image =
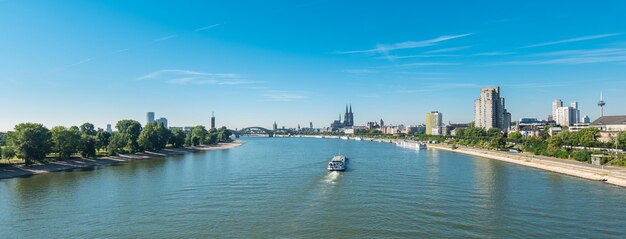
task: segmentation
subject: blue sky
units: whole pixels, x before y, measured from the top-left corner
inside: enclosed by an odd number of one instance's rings
[[[566,102],[579,101],[582,114],[595,118],[600,114],[596,104],[602,90],[606,102],[605,115],[626,114],[626,22],[624,1],[516,1],[481,1],[480,5],[465,1],[324,1],[56,1],[0,0],[0,131],[10,130],[19,122],[40,122],[47,126],[80,124],[89,121],[101,127],[125,118],[145,121],[145,111],[155,111],[158,117],[167,117],[172,126],[207,125],[213,110],[220,125],[238,128],[252,125],[270,127],[273,122],[290,127],[312,121],[315,127],[326,126],[342,112],[347,103],[352,103],[357,125],[382,118],[388,123],[416,124],[424,121],[425,112],[436,110],[443,112],[444,121],[467,122],[473,119],[473,99],[478,97],[480,87],[499,85],[514,119],[525,117],[546,118],[550,112],[552,99],[559,98]]]

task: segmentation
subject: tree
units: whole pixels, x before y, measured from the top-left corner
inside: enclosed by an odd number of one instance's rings
[[[169,139],[171,135],[171,131],[168,129],[162,124],[158,124],[156,129],[158,136],[157,145],[159,149],[164,149],[167,145]]]
[[[62,126],[57,126],[51,129],[51,133],[53,145],[53,152],[58,153],[59,158],[66,159],[71,157],[71,155],[77,152],[81,149],[82,143],[81,139],[81,135],[78,128],[72,127],[68,129]]]
[[[14,131],[7,133],[7,145],[12,148],[17,156],[25,160],[26,165],[30,165],[35,161],[41,161],[45,159],[47,153],[49,153],[51,145],[51,134],[49,130],[41,124],[33,123],[22,123],[15,126]]]
[[[618,134],[616,138],[618,146],[619,147],[623,149],[626,149],[626,131],[618,133]]]
[[[218,143],[218,130],[214,128],[211,128],[208,132],[207,136],[206,134],[206,140],[205,138],[204,144],[214,144]]]
[[[185,133],[182,129],[178,128],[174,128],[171,132],[170,137],[168,141],[172,146],[173,147],[177,148],[182,147],[185,143],[185,138],[186,134]]]
[[[5,146],[6,144],[6,133],[2,132],[0,132],[0,146]]]
[[[157,124],[155,121],[146,125],[141,132],[138,140],[139,146],[146,150],[151,151],[164,149],[166,145],[169,138],[169,130],[165,128],[162,124]]]
[[[128,140],[129,139],[125,138],[125,134],[122,134],[118,132],[114,132],[111,136],[110,138],[110,142],[108,143],[107,150],[111,155],[115,155],[119,153],[124,152],[124,148],[127,144]]]
[[[102,129],[98,129],[98,130],[95,137],[96,139],[96,148],[99,149],[104,149],[106,150],[108,145],[109,145],[111,135],[109,132],[105,131]]]
[[[186,144],[192,146],[196,146],[198,145],[207,143],[209,140],[206,135],[210,135],[204,126],[198,125],[200,126],[194,126],[191,130],[187,135],[185,141]]]
[[[79,128],[81,133],[86,135],[95,136],[97,132],[96,131],[94,125],[90,123],[83,123]]]
[[[576,137],[577,145],[587,147],[591,147],[595,146],[600,135],[599,129],[594,127],[591,127],[587,128],[581,129],[575,133]]]
[[[96,137],[91,135],[83,134],[82,136],[81,134],[81,139],[82,147],[79,148],[82,157],[85,158],[95,157],[96,155]]]
[[[511,142],[520,143],[522,142],[522,138],[523,138],[521,133],[517,131],[513,131],[515,132],[511,132],[508,134],[508,138]]]
[[[563,134],[566,132],[561,132],[549,138],[548,139],[547,141],[549,150],[554,151],[561,149],[561,148],[565,143],[564,144]]]
[[[231,141],[230,136],[233,134],[225,127],[223,126],[218,130],[217,135],[217,141],[220,142],[229,142]]]
[[[126,140],[125,145],[131,153],[139,151],[140,149],[139,145],[137,141],[140,134],[142,130],[141,124],[134,120],[121,120],[116,123],[116,128],[121,136],[119,137]]]

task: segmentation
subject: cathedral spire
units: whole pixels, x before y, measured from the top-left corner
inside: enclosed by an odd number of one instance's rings
[[[352,110],[351,105],[350,103],[349,109],[349,113],[352,113]]]

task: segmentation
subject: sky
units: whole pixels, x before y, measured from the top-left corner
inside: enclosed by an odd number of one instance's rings
[[[296,1],[153,1],[111,0],[70,1],[0,0],[0,131],[6,131],[23,122],[38,122],[50,127],[58,125],[70,126],[90,122],[101,128],[123,119],[134,119],[144,123],[148,110],[167,118],[170,126],[209,125],[211,114],[215,113],[217,124],[233,128],[252,126],[270,127],[275,120],[279,126],[291,127],[302,126],[326,127],[344,111],[346,104],[351,104],[357,126],[383,118],[387,124],[413,125],[424,122],[425,113],[436,110],[442,112],[444,122],[470,122],[473,118],[473,100],[479,97],[480,87],[499,86],[514,120],[524,117],[546,118],[551,112],[551,100],[578,101],[581,114],[596,119],[600,113],[597,104],[601,91],[606,102],[605,115],[626,115],[626,1],[478,1]]]

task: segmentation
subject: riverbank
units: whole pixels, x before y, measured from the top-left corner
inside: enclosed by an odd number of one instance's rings
[[[428,144],[428,148],[449,151],[487,158],[516,164],[535,168],[568,175],[606,183],[622,187],[626,187],[626,168],[611,166],[603,166],[593,165],[573,160],[568,160],[543,156],[539,156],[527,153],[513,153],[509,152],[488,150],[457,145],[457,149],[452,149],[452,145],[442,144]],[[323,137],[317,136],[306,136],[313,138],[331,138],[349,140],[360,140],[389,143],[393,143],[403,140],[389,139],[379,139],[363,137],[337,136],[327,136]]]
[[[229,143],[222,143],[215,145],[206,145],[190,147],[170,149],[166,149],[155,152],[144,152],[114,156],[101,157],[92,159],[74,159],[59,161],[54,161],[43,164],[36,164],[28,167],[24,165],[13,165],[2,167],[0,167],[0,179],[29,176],[39,174],[53,172],[92,167],[115,164],[133,160],[140,160],[179,155],[200,151],[221,150],[233,148],[244,144],[240,141],[237,141]]]
[[[428,144],[429,148],[434,149],[450,151],[502,161],[517,164],[549,171],[606,183],[623,187],[626,187],[626,168],[607,166],[598,166],[571,160],[567,160],[527,154],[496,151],[459,146],[455,149],[452,149],[451,145],[435,144]]]

